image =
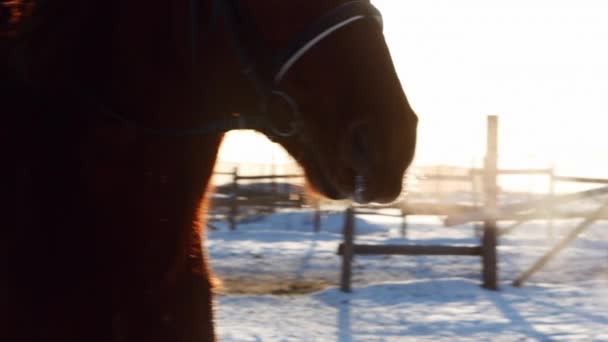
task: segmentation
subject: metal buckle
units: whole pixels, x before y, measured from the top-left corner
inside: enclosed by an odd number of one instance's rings
[[[292,116],[292,120],[288,123],[288,127],[285,129],[279,128],[271,122],[269,122],[269,126],[272,133],[277,136],[282,138],[291,137],[299,133],[302,128],[302,122],[299,108],[295,100],[285,92],[275,90],[271,92],[271,97],[274,96],[281,98],[289,106]]]

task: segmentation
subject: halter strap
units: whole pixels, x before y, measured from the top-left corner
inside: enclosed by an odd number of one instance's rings
[[[301,33],[284,49],[274,57],[262,55],[268,50],[253,18],[247,11],[240,0],[215,0],[223,16],[225,25],[232,39],[232,47],[240,62],[243,74],[251,81],[255,88],[258,98],[258,112],[255,116],[259,116],[260,122],[265,119],[267,123],[267,128],[262,130],[271,140],[275,136],[288,137],[297,134],[302,126],[299,109],[296,101],[287,93],[281,90],[280,83],[295,63],[320,42],[340,29],[360,20],[367,19],[373,19],[377,21],[382,29],[382,16],[369,0],[353,0],[340,5],[322,16]],[[273,96],[278,96],[291,108],[292,116],[289,128],[282,130],[273,125],[268,118],[269,102]],[[266,60],[259,59],[270,57],[271,66],[267,68]]]
[[[125,116],[113,110],[108,109],[102,106],[98,106],[99,112],[117,120],[124,125],[151,135],[169,137],[183,137],[202,136],[227,132],[236,129],[253,129],[261,131],[267,127],[268,123],[264,118],[252,116],[232,116],[216,120],[201,126],[185,128],[160,128],[142,125],[141,123],[129,119]]]
[[[357,0],[344,3],[321,17],[306,30],[301,33],[295,38],[291,44],[282,51],[274,62],[274,76],[273,80],[274,84],[279,84],[294,64],[306,54],[310,50],[323,40],[337,31],[357,21],[364,19],[373,19],[378,21],[382,30],[383,22],[381,14],[378,9],[367,0]]]

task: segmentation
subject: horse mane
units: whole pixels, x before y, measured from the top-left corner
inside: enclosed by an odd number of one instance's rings
[[[98,16],[102,7],[100,1],[64,0],[14,0],[20,2],[27,11],[20,13],[20,20],[11,38],[9,54],[7,60],[8,66],[16,72],[18,78],[32,85],[51,85],[53,89],[63,80],[74,77],[78,72],[78,61],[81,60],[82,48],[89,39],[100,39],[100,30],[95,31],[94,28],[99,26]]]
[[[34,4],[33,0],[0,0],[0,37],[10,37],[16,35],[16,30],[20,23],[33,12]]]

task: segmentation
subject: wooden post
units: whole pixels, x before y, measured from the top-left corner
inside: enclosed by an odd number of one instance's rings
[[[276,193],[270,196],[273,196],[273,198],[271,201],[270,205],[268,205],[268,207],[269,213],[273,214],[277,212],[277,210],[279,207],[279,203],[277,202],[277,198],[279,198],[278,194]]]
[[[403,239],[407,238],[407,229],[408,225],[407,218],[407,212],[405,208],[405,199],[404,202],[402,205],[400,210],[401,210],[402,221],[401,226],[401,233]]]
[[[472,203],[474,207],[478,208],[480,207],[479,194],[479,190],[477,186],[475,168],[471,167],[469,171],[469,175],[471,182],[472,199]],[[479,223],[475,222],[473,223],[474,237],[477,238],[481,238],[483,229]]]
[[[232,177],[233,175],[232,190],[229,213],[229,230],[236,230],[237,226],[238,206],[238,167],[234,167]]]
[[[314,232],[319,233],[321,228],[321,218],[320,201],[317,199],[315,199],[314,206]]]
[[[555,210],[555,206],[551,204],[545,209],[549,216],[547,223],[547,230],[548,238],[551,239],[554,237],[554,222]],[[555,173],[552,167],[549,174],[550,179],[549,180],[549,197],[552,201],[555,196]]]
[[[272,156],[271,173],[271,183],[272,191],[273,195],[278,195],[279,191],[278,185],[276,181],[276,169],[275,156],[273,152]]]
[[[496,217],[498,188],[497,184],[498,144],[498,116],[488,116],[487,129],[487,149],[485,158],[484,179],[485,203],[486,209],[490,214],[484,218],[484,230],[482,241],[483,287],[487,289],[494,290],[498,290],[497,271],[497,255],[496,251],[497,239],[497,234]]]
[[[342,260],[341,285],[340,287],[341,291],[349,293],[351,289],[352,262],[354,251],[354,233],[355,229],[354,222],[354,211],[352,207],[349,207],[345,213],[343,236],[344,242],[343,241]]]

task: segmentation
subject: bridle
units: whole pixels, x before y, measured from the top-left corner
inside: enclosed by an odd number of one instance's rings
[[[272,140],[295,136],[302,132],[303,122],[297,100],[281,88],[281,83],[294,65],[309,51],[326,38],[343,28],[361,20],[371,19],[382,28],[382,15],[368,0],[352,0],[344,3],[324,14],[296,36],[288,45],[273,56],[267,56],[268,51],[254,21],[241,0],[211,0],[210,33],[221,21],[229,34],[232,48],[239,62],[242,74],[251,82],[255,89],[258,104],[257,113],[247,113],[215,120],[200,127],[190,128],[152,128],[128,119],[123,115],[104,106],[99,106],[102,112],[149,134],[169,136],[185,136],[215,134],[237,129],[253,129],[263,133]],[[190,33],[192,57],[192,63],[198,63],[201,22],[200,8],[201,0],[190,0]],[[270,118],[270,103],[276,99],[283,101],[291,112],[286,127],[278,127]],[[270,61],[260,59],[254,52],[259,52]]]
[[[222,17],[226,28],[230,35],[232,42],[232,47],[239,60],[242,72],[254,86],[258,102],[258,113],[238,116],[242,120],[237,128],[255,129],[264,133],[271,139],[278,137],[289,137],[299,134],[303,127],[301,115],[298,103],[292,96],[282,89],[281,83],[294,65],[304,56],[319,43],[341,29],[360,20],[371,19],[379,24],[381,30],[383,25],[381,13],[369,0],[355,0],[346,2],[324,14],[296,36],[288,45],[277,53],[270,57],[270,68],[265,69],[260,66],[264,62],[256,59],[252,50],[257,50],[263,53],[269,50],[264,46],[264,41],[259,34],[253,18],[247,11],[241,0],[213,0],[213,13]],[[279,127],[270,120],[270,102],[276,98],[285,103],[291,111],[291,117],[286,127]],[[198,30],[198,20],[193,16],[192,30]],[[193,52],[196,53],[197,47],[193,44]],[[190,0],[194,3],[200,0]]]

